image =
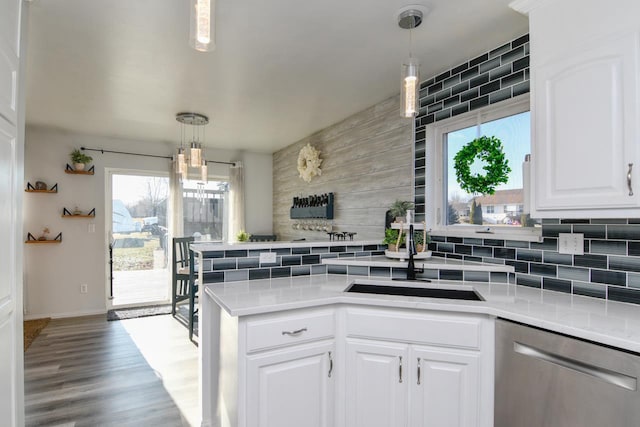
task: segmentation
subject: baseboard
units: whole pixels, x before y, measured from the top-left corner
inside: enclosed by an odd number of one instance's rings
[[[106,315],[106,309],[97,309],[93,310],[88,310],[72,312],[61,313],[37,314],[28,314],[24,315],[24,320],[31,320],[44,318],[48,317],[54,319],[62,318],[79,317],[90,316],[102,314]]]

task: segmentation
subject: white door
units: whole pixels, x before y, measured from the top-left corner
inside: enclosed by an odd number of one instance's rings
[[[297,346],[250,356],[247,363],[247,395],[246,426],[251,427],[329,427],[334,425],[335,376],[333,370],[333,361],[335,357],[334,342],[322,342]]]
[[[379,341],[347,339],[346,350],[346,364],[344,374],[346,378],[346,426],[353,427],[403,427],[407,425],[407,419],[408,345],[404,344]]]
[[[24,111],[22,103],[20,65],[20,34],[21,2],[17,0],[1,0],[0,5],[0,235],[0,325],[0,426],[23,426],[24,418],[22,329],[22,200],[24,141]]]
[[[410,402],[409,427],[445,426],[450,427],[457,427],[488,426],[486,420],[482,420],[479,406],[480,380],[479,366],[480,362],[480,353],[419,346],[412,346],[410,360],[410,370],[412,374],[409,387]]]

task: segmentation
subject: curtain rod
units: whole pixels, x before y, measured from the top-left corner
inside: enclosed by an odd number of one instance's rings
[[[148,157],[168,159],[170,160],[174,159],[170,156],[153,155],[149,154],[137,153],[118,151],[101,149],[90,148],[84,147],[80,147],[81,150],[86,151],[93,151],[103,153],[101,154],[108,153],[128,155]],[[209,160],[204,159],[209,163],[222,164],[228,165],[235,166],[235,162],[229,162]]]

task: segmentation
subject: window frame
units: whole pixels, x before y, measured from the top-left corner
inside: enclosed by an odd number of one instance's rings
[[[425,211],[425,220],[433,235],[457,237],[490,238],[538,242],[542,241],[542,234],[541,227],[494,227],[483,225],[468,225],[463,227],[452,225],[444,225],[443,222],[447,216],[444,189],[445,162],[443,157],[445,153],[443,138],[445,134],[458,130],[531,110],[529,93],[511,99],[451,118],[434,123],[426,127],[427,178],[425,193],[426,206]],[[531,182],[524,182],[523,186],[531,187]],[[531,140],[531,151],[533,151],[533,134]]]

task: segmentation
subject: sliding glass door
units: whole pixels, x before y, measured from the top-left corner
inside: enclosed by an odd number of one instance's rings
[[[169,177],[138,172],[119,171],[110,173],[111,203],[111,236],[109,249],[111,270],[109,288],[109,293],[112,306],[144,305],[166,303],[170,300],[170,278],[168,242],[167,213],[169,194]]]

